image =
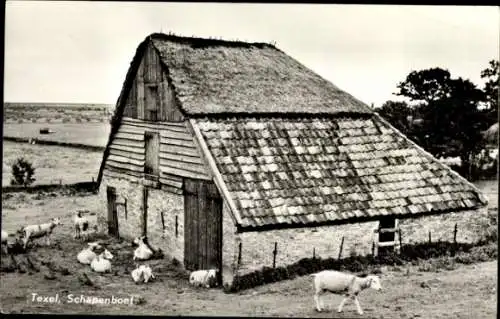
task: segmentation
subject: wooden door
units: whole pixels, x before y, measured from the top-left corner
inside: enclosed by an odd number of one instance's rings
[[[118,237],[119,237],[118,226],[117,206],[116,203],[116,189],[113,187],[107,187],[107,194],[108,216],[108,233],[113,236]]]
[[[222,200],[214,183],[207,181],[186,179],[184,184],[185,244],[184,250],[185,254],[184,263],[187,270],[210,269],[219,269],[219,275],[221,274],[222,260]],[[221,278],[218,278],[220,284]]]

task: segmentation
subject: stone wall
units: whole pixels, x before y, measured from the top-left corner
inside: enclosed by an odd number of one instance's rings
[[[175,258],[182,262],[184,257],[184,215],[183,211],[184,207],[184,203],[183,196],[174,194],[157,189],[150,188],[148,198],[147,234],[150,244],[155,248],[161,248],[165,254],[166,258]],[[125,179],[104,176],[100,186],[99,199],[102,207],[98,219],[100,222],[99,228],[107,233],[107,201],[106,188],[109,186],[116,188],[117,202],[124,203],[126,198],[126,205],[117,205],[118,217],[118,226],[120,238],[131,240],[136,237],[142,235],[143,223],[143,186]],[[175,219],[176,215],[178,224],[177,237],[175,233]],[[162,224],[161,215],[163,211],[164,225]]]
[[[371,253],[374,236],[374,230],[378,228],[378,221],[347,225],[315,227],[307,228],[287,229],[259,232],[248,232],[237,234],[242,243],[242,257],[240,267],[238,273],[242,274],[256,270],[264,266],[272,267],[273,263],[273,253],[275,242],[277,243],[277,247],[276,266],[284,266],[296,262],[300,259],[313,256],[313,249],[315,252],[315,256],[324,258],[333,257],[337,258],[339,254],[342,237],[344,237],[344,242],[342,252],[343,258],[352,254],[364,255]]]
[[[231,249],[224,250],[224,254],[234,254],[232,259],[228,256],[224,261],[237,260],[238,249],[237,245],[238,241],[242,241],[242,257],[241,264],[238,270],[238,274],[244,274],[259,269],[263,266],[272,267],[274,243],[277,242],[278,251],[276,261],[277,266],[287,265],[296,262],[300,259],[313,256],[313,248],[316,255],[323,258],[338,257],[341,241],[344,235],[344,243],[342,256],[346,257],[352,254],[365,255],[372,253],[372,243],[375,238],[374,230],[378,229],[379,221],[368,222],[346,225],[293,229],[289,229],[259,232],[248,232],[236,234]],[[432,241],[452,241],[455,222],[458,228],[457,241],[473,243],[479,241],[483,234],[482,230],[487,222],[487,209],[477,210],[401,220],[397,221],[401,227],[403,243],[409,243],[424,242],[428,240],[428,231],[432,232]]]
[[[428,241],[430,230],[432,241],[453,241],[454,227],[457,223],[457,241],[465,243],[474,243],[479,241],[484,234],[483,232],[488,221],[488,214],[487,209],[482,209],[475,211],[467,211],[437,215],[408,219],[399,220],[399,226],[401,229],[402,241],[404,244],[409,243],[415,243]]]
[[[156,189],[150,189],[148,199],[147,232],[150,244],[155,248],[161,248],[167,257],[171,261],[173,257],[182,263],[184,259],[184,200],[183,196]],[[164,223],[162,224],[161,213],[163,212]],[[177,235],[175,220],[177,216]]]
[[[107,186],[116,188],[117,203],[124,203],[126,198],[126,205],[117,205],[118,221],[118,228],[119,236],[126,239],[132,239],[142,234],[142,210],[142,186],[138,184],[133,183],[126,179],[116,178],[111,178],[107,176],[103,176],[100,186],[99,193],[99,201],[100,199],[102,210],[98,213],[105,218],[104,219],[97,217],[100,222],[99,229],[107,233],[107,217],[108,213],[107,198]]]

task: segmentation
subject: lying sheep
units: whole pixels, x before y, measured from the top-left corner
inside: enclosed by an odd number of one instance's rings
[[[150,259],[153,255],[154,253],[152,249],[147,245],[147,240],[145,236],[142,236],[135,238],[133,242],[134,244],[139,246],[136,250],[135,248],[133,260],[146,260]]]
[[[88,247],[79,252],[77,256],[77,259],[80,263],[85,264],[91,264],[92,260],[94,260],[97,256],[97,254],[102,252],[103,248],[99,243],[93,242],[95,243],[88,243]],[[106,253],[107,249],[104,249],[105,254]]]
[[[135,269],[131,272],[131,275],[135,283],[142,281],[146,284],[150,279],[154,279],[155,277],[153,273],[152,274],[152,269],[147,265],[141,265]]]
[[[108,250],[106,250],[100,254],[94,259],[92,261],[90,265],[93,271],[102,273],[105,272],[110,272],[111,270],[111,264],[110,260],[114,257],[113,256]]]
[[[214,269],[209,269],[211,270],[200,270],[194,271],[190,274],[189,281],[190,284],[197,287],[201,287],[203,286],[207,288],[213,287],[216,286],[217,282],[217,276],[218,270]]]
[[[51,222],[35,225],[31,225],[24,227],[18,232],[22,233],[23,247],[25,249],[30,239],[46,237],[47,246],[51,245],[50,244],[50,237],[54,229],[57,225],[61,225],[60,218],[52,218]]]
[[[348,299],[353,299],[357,308],[358,315],[364,314],[360,306],[357,296],[363,290],[367,288],[371,288],[378,291],[382,290],[379,277],[375,275],[369,275],[365,277],[358,277],[354,275],[330,270],[326,270],[310,275],[314,277],[314,288],[315,292],[314,297],[317,311],[321,312],[323,306],[320,297],[323,293],[328,292],[339,294],[345,294],[345,297],[340,304],[337,311],[342,313],[342,309],[345,303]]]

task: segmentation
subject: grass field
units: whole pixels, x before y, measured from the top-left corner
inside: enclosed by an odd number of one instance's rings
[[[106,314],[221,316],[281,316],[335,318],[358,318],[353,304],[347,304],[342,315],[334,311],[342,297],[328,294],[324,302],[328,308],[327,312],[317,313],[313,307],[311,278],[307,276],[263,286],[233,294],[227,294],[217,289],[196,289],[188,286],[186,278],[180,279],[179,275],[166,260],[157,260],[149,262],[157,276],[156,280],[147,285],[135,285],[131,279],[129,271],[133,268],[132,255],[133,249],[128,242],[110,241],[109,248],[115,256],[112,274],[98,275],[89,271],[88,266],[77,264],[76,255],[86,244],[72,238],[71,216],[76,209],[85,208],[95,212],[99,209],[95,195],[67,196],[15,193],[2,195],[2,228],[12,232],[25,223],[42,223],[58,215],[64,224],[55,229],[51,247],[45,247],[43,243],[37,244],[30,253],[34,260],[49,260],[68,269],[70,274],[65,276],[57,272],[55,280],[45,279],[46,268],[42,265],[40,272],[24,273],[2,273],[0,280],[1,290],[0,304],[2,312]],[[364,318],[493,318],[496,314],[497,297],[496,293],[497,261],[471,265],[459,265],[456,270],[435,272],[420,272],[418,266],[383,267],[382,278],[384,292],[366,291],[359,298],[365,313]],[[43,295],[59,295],[64,302],[68,294],[104,297],[144,297],[145,303],[137,305],[93,305],[62,303],[57,305],[31,302],[32,293]],[[82,284],[78,278],[84,272],[96,285],[91,287]]]
[[[62,182],[64,184],[89,181],[97,177],[98,172],[102,158],[102,152],[95,152],[73,148],[57,146],[31,145],[32,144],[3,141],[3,157],[2,186],[10,185],[11,173],[11,166],[17,158],[22,156],[32,163],[35,168],[35,184],[50,184]]]

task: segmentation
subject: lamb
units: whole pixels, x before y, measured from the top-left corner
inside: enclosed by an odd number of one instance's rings
[[[62,224],[59,218],[54,218],[50,221],[52,222],[36,225],[30,225],[22,228],[20,231],[22,233],[23,247],[25,249],[30,239],[46,237],[46,241],[48,246],[50,245],[50,237],[55,227]]]
[[[104,248],[98,243],[94,242],[95,243],[88,243],[88,247],[79,252],[77,256],[77,259],[80,263],[85,264],[91,264],[92,260],[93,260],[97,257],[97,253]],[[104,253],[109,255],[109,251],[106,253],[107,250],[105,248]]]
[[[83,233],[85,238],[85,235],[89,226],[89,222],[87,218],[83,216],[83,211],[77,211],[75,214],[74,220],[74,224],[75,228],[74,238],[81,238],[81,234]]]
[[[141,265],[135,269],[131,272],[131,275],[133,279],[136,284],[140,281],[142,281],[146,284],[151,278],[154,279],[155,277],[153,273],[152,274],[152,269],[147,265]]]
[[[189,283],[194,286],[201,287],[203,286],[207,288],[213,287],[216,285],[217,279],[217,274],[218,270],[214,269],[209,269],[211,270],[200,270],[194,271],[190,274]]]
[[[342,313],[342,309],[345,303],[348,299],[353,299],[357,308],[358,314],[362,315],[363,311],[360,306],[357,296],[363,290],[367,288],[371,288],[378,291],[382,290],[379,277],[375,275],[369,275],[365,277],[359,277],[354,275],[331,270],[326,270],[310,275],[314,277],[314,291],[315,289],[314,299],[316,306],[316,310],[321,313],[322,309],[322,304],[320,297],[323,293],[328,292],[339,294],[345,294],[345,297],[340,304],[337,311]]]
[[[106,272],[110,272],[111,270],[111,264],[110,260],[114,257],[113,256],[108,250],[106,250],[100,254],[95,258],[92,261],[90,265],[92,270],[96,272],[102,272],[100,273]]]
[[[139,247],[134,251],[134,255],[133,260],[146,260],[150,259],[153,255],[154,253],[151,248],[147,245],[147,240],[145,236],[141,236],[136,238],[135,238],[133,242],[135,245],[139,245]]]

